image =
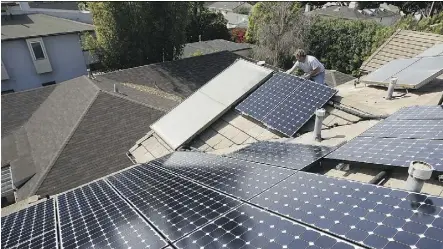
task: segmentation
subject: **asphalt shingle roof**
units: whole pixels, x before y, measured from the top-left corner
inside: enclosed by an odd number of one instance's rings
[[[208,54],[227,50],[232,52],[235,51],[248,49],[252,49],[252,45],[247,43],[237,43],[221,39],[214,40],[206,41],[199,42],[189,43],[184,46],[182,58],[187,58],[192,56],[196,53]]]
[[[1,123],[2,123],[1,135],[2,139],[5,135],[10,134],[10,133],[21,126],[27,121],[42,102],[44,102],[54,89],[55,85],[50,86],[37,88],[32,90],[8,94],[1,97],[2,110],[1,115],[2,119]]]
[[[138,85],[143,85],[182,97],[187,97],[230,65],[237,59],[242,57],[226,50],[221,52],[187,58],[179,60],[153,64],[116,71],[96,76],[97,80],[110,80],[121,83],[130,83]]]
[[[24,124],[15,125],[16,129],[2,139],[2,151],[10,151],[13,156],[8,158],[9,162],[2,160],[2,164],[11,163],[11,167],[34,167],[35,175],[15,192],[19,201],[37,193],[41,195],[54,194],[69,189],[111,173],[131,165],[131,161],[124,154],[139,137],[149,131],[149,125],[165,113],[162,110],[139,101],[144,92],[139,92],[136,99],[131,98],[136,95],[131,92],[117,93],[111,92],[105,82],[98,84],[84,76],[61,83],[43,88],[50,88],[43,102],[38,94],[29,94],[33,91],[40,93],[42,89],[37,89],[26,92],[28,99],[23,101],[29,103],[41,102],[34,110],[27,110],[28,119],[18,120]],[[2,109],[2,125],[7,121],[3,117],[15,117],[11,113],[16,109]],[[17,96],[23,93],[16,93],[2,96],[2,100],[11,103],[10,98],[17,100]],[[38,98],[34,102],[31,98]],[[147,94],[145,98],[152,97]],[[28,105],[23,106],[29,109]]]
[[[2,16],[1,29],[1,37],[2,41],[8,40],[29,38],[63,34],[75,33],[94,30],[94,26],[65,19],[50,16],[42,14],[25,14],[23,15],[13,15],[11,20],[11,16]]]
[[[79,10],[78,5],[79,2],[72,2],[68,1],[60,2],[37,1],[35,2],[28,2],[30,8],[35,8],[50,9],[69,10]]]

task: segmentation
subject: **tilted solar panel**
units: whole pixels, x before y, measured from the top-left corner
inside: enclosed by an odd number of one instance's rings
[[[286,143],[264,141],[258,142],[225,156],[255,162],[283,167],[291,169],[300,170],[310,165],[332,151],[332,148],[327,147],[301,144]]]
[[[3,217],[1,217],[1,248],[54,248],[58,246],[56,230],[54,199],[50,199],[49,200],[39,203],[27,208]]]
[[[371,248],[383,249],[394,248],[411,248],[426,249],[443,247],[442,235],[443,231],[443,198],[386,188],[374,185],[333,178],[305,172],[299,172],[254,198],[250,202],[291,218],[313,226],[318,229],[327,231],[340,237]]]
[[[186,235],[222,215],[240,204],[240,202],[234,199],[167,172],[159,169],[150,165],[141,165],[109,177],[108,180],[138,210],[167,238],[172,242]]]
[[[385,120],[378,123],[358,136],[372,137],[387,138],[419,138],[432,140],[437,139],[443,139],[443,120],[404,120],[388,119],[390,120]]]
[[[423,57],[434,56],[438,56],[443,55],[443,44],[437,44],[432,47],[426,50],[420,54],[415,57]]]
[[[280,217],[271,213],[257,208],[249,204],[245,204],[212,222],[206,226],[176,242],[175,247],[182,249],[198,249],[207,248],[214,249],[218,248],[241,249],[277,248],[312,249],[348,249],[361,248],[344,241],[333,237],[320,231],[316,231],[308,227]]]
[[[400,110],[396,112],[392,115],[388,117],[389,120],[393,119],[402,120],[443,120],[443,106],[441,105],[436,105],[434,106],[413,106],[401,108]]]
[[[396,138],[355,137],[355,138],[333,152],[326,156],[326,158],[340,160],[353,161],[394,166],[409,167],[411,161],[423,161],[430,164],[438,171],[443,171],[443,140],[406,139]]]

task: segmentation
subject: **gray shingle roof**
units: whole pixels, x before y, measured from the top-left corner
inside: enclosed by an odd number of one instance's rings
[[[110,80],[121,83],[130,83],[138,85],[143,85],[182,97],[187,97],[211,79],[230,65],[237,59],[242,57],[231,52],[225,51],[205,55],[187,58],[179,60],[153,64],[116,71],[96,76],[97,80]]]
[[[72,2],[68,1],[60,2],[37,1],[35,2],[28,2],[30,8],[35,8],[50,9],[69,10],[79,10],[78,5],[79,2]]]
[[[21,168],[23,172],[29,169],[36,174],[15,192],[19,201],[37,193],[41,195],[54,194],[93,180],[131,165],[131,161],[126,157],[125,152],[131,147],[133,142],[149,131],[149,125],[159,118],[165,112],[140,101],[144,92],[139,92],[136,99],[131,98],[136,95],[130,92],[121,94],[111,92],[104,82],[97,84],[84,76],[45,88],[53,88],[46,98],[25,122],[9,135],[2,139],[2,151],[10,151],[8,160],[2,160],[2,164],[11,163],[11,167]],[[15,97],[16,94],[2,96],[2,101],[6,98]],[[5,117],[12,116],[7,113],[14,110],[1,109],[6,113]],[[38,97],[28,93],[27,97]],[[9,121],[2,118],[2,124]],[[152,97],[146,93],[145,98]],[[34,90],[40,92],[41,88]]]
[[[189,43],[184,46],[182,58],[186,58],[191,57],[194,53],[208,54],[227,50],[232,52],[242,50],[248,49],[252,49],[252,45],[247,43],[237,43],[221,39],[214,40],[206,41],[199,42]]]
[[[5,135],[10,134],[10,133],[24,124],[31,116],[34,112],[40,105],[51,93],[54,89],[56,85],[50,85],[52,86],[42,87],[27,91],[13,93],[6,95],[2,96],[1,100],[2,108],[1,116],[2,118],[2,126],[1,135],[2,139]]]
[[[65,19],[50,16],[42,14],[29,14],[27,15],[15,15],[11,17],[9,16],[2,16],[1,29],[1,37],[2,41],[8,40],[19,39],[64,34],[75,33],[94,30],[94,26]]]

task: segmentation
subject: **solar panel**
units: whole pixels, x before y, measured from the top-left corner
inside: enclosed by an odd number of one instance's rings
[[[254,89],[272,74],[272,70],[265,68],[244,60],[238,60],[199,89],[168,113],[151,125],[151,128],[174,150],[192,139],[197,134],[206,128],[215,120],[237,103],[237,101]]]
[[[1,248],[8,248],[16,247],[20,248],[33,247],[44,248],[52,248],[57,247],[57,239],[55,233],[56,228],[55,219],[54,199],[49,199],[49,200],[39,203],[30,207],[8,215],[1,218]]]
[[[161,248],[167,245],[167,244],[137,212],[110,187],[104,180],[100,180],[57,196],[61,244],[63,248],[119,248],[123,247],[142,248]]]
[[[438,56],[434,57],[423,57],[418,61],[405,69],[392,76],[397,78],[397,86],[401,87],[414,88],[418,88],[434,79],[438,76],[443,73],[443,56]]]
[[[142,165],[130,169],[115,175],[108,178],[108,181],[125,196],[129,202],[133,205],[167,238],[171,241],[174,241],[211,221],[240,204],[240,202],[236,200],[182,178],[149,165]]]
[[[443,139],[443,120],[400,120],[390,119],[379,122],[375,125],[367,130],[359,136],[373,137],[390,138],[409,138],[436,139]]]
[[[442,235],[443,231],[443,198],[380,187],[380,186],[327,177],[320,175],[303,172],[299,172],[251,200],[251,202],[283,215],[337,235],[341,238],[350,240],[371,248],[411,248],[426,249],[443,247]]]
[[[326,156],[326,158],[332,159],[370,163],[404,167],[409,167],[410,162],[415,160],[427,162],[433,166],[436,171],[443,171],[443,144],[443,140],[404,139],[396,138],[384,138],[362,137],[357,137],[355,138],[333,152]]]
[[[443,120],[443,106],[439,105],[434,105],[436,106],[414,106],[401,108],[401,109],[392,115],[388,117],[388,119],[409,120]]]
[[[407,59],[399,59],[393,60],[389,62],[373,72],[363,77],[362,80],[363,81],[367,83],[377,83],[389,81],[390,78],[395,74],[406,68],[421,59],[419,58],[409,58]]]
[[[197,152],[176,152],[158,161],[154,161],[150,163],[161,168],[185,177],[228,194],[232,195],[245,200],[249,199],[280,181],[295,172],[281,168],[268,166],[224,157]]]
[[[299,144],[285,143],[264,141],[255,143],[238,151],[231,153],[225,156],[239,159],[282,167],[298,170],[305,168],[329,153],[332,149],[325,146],[319,146]]]
[[[206,226],[176,242],[175,247],[183,249],[220,248],[240,249],[276,248],[315,249],[348,249],[361,248],[344,241],[333,237],[322,232],[314,230],[308,227],[283,218],[269,212],[256,208],[251,205],[245,204],[232,211],[228,214],[212,222]]]
[[[284,73],[277,72],[268,80],[249,96],[239,104],[237,105],[235,109],[246,115],[251,117],[259,121],[261,121],[267,116],[270,111],[278,106],[282,102],[294,91],[299,87],[304,80],[295,76]]]
[[[420,54],[415,57],[419,57],[436,56],[443,55],[443,44],[437,44],[432,47],[426,50]]]

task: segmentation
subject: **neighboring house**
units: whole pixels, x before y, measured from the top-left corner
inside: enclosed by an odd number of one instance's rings
[[[86,61],[80,39],[80,33],[94,31],[94,27],[91,25],[41,14],[23,14],[19,15],[2,15],[2,21],[1,25],[2,33],[1,37],[2,53],[2,92],[7,91],[21,91],[47,85],[62,82],[83,75],[87,75],[87,70]]]
[[[223,15],[227,21],[228,21],[227,26],[228,29],[239,28],[243,28],[247,29],[248,25],[248,15],[234,13],[232,12],[226,12],[228,13],[223,13]]]
[[[78,6],[79,2],[71,1],[58,2],[52,1],[37,1],[33,2],[28,2],[30,8],[37,9],[48,9],[67,10],[79,10]]]
[[[5,179],[14,192],[11,199],[11,191],[3,193],[2,186],[2,197],[9,195],[9,201],[20,201],[34,195],[53,195],[130,166],[131,162],[126,155],[127,150],[132,146],[133,142],[149,131],[149,126],[179,102],[161,96],[157,93],[151,93],[120,84],[115,84],[119,92],[114,92],[114,83],[91,79],[85,76],[77,78],[58,84],[10,94],[2,96],[2,174],[8,175]]]
[[[358,10],[358,9],[346,6],[329,6],[304,13],[307,15],[314,15],[329,18],[335,18],[353,20],[361,20],[374,21],[381,24],[385,26],[390,26],[396,23],[401,17],[400,13],[395,13],[391,11],[387,10],[383,8],[373,9],[368,9]]]
[[[399,29],[367,59],[363,62],[360,68],[360,71],[365,74],[374,71],[389,62],[395,59],[406,58],[411,58],[419,54],[437,44],[443,43],[443,35],[436,34],[432,33],[404,30]]]
[[[246,43],[237,43],[220,39],[215,40],[206,41],[190,43],[186,44],[183,50],[182,58],[186,58],[198,55],[210,54],[211,53],[225,51],[229,51],[242,56],[246,57],[250,57],[251,52],[253,45]]]
[[[244,2],[213,2],[207,6],[209,10],[216,12],[223,13],[232,12],[237,13],[240,9],[244,9],[249,11],[250,12],[252,8],[252,5],[248,3]]]

